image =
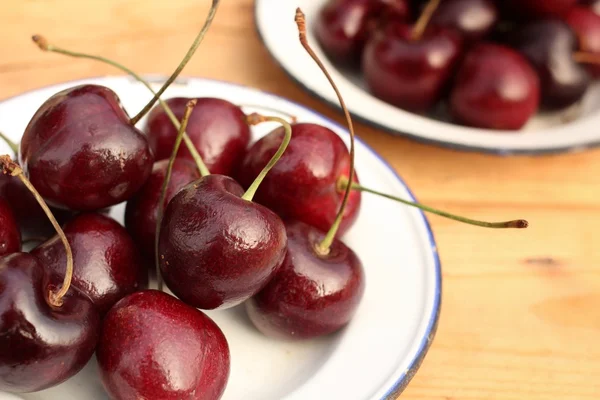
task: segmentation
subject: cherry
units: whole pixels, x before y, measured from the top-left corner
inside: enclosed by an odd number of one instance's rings
[[[471,126],[488,129],[515,130],[520,129],[530,118],[537,111],[540,99],[540,83],[535,71],[522,55],[506,46],[488,43],[483,43],[475,46],[468,52],[462,65],[458,71],[450,96],[450,112],[458,122]]]
[[[514,14],[530,18],[535,17],[563,16],[569,9],[577,4],[578,0],[507,0],[499,2],[506,10],[507,14]]]
[[[188,125],[187,133],[202,157],[208,169],[213,173],[227,175],[231,175],[238,165],[250,141],[250,129],[246,121],[246,116],[239,107],[227,101],[214,98],[199,98],[196,107]],[[150,112],[146,129],[148,140],[157,160],[168,159],[177,133],[177,128],[173,126],[168,116],[160,105]],[[179,120],[182,118],[189,98],[172,98],[165,101]],[[193,158],[188,150],[182,147],[177,157]]]
[[[102,331],[96,355],[103,384],[111,398],[124,400],[135,399],[154,399],[169,400],[182,399],[215,400],[221,397],[227,384],[230,368],[230,352],[225,336],[216,324],[202,312],[165,293],[154,290],[147,290],[129,295],[117,303],[107,314],[102,325]]]
[[[251,201],[261,182],[285,150],[290,140],[291,128],[287,122],[277,117],[256,117],[248,119],[251,124],[269,120],[278,122],[285,126],[286,132],[285,139],[279,150],[246,192],[231,178],[221,175],[207,175],[181,189],[169,203],[163,216],[159,215],[160,226],[157,243],[157,263],[162,277],[171,291],[189,305],[204,309],[227,308],[241,303],[253,295],[264,286],[283,260],[286,242],[285,228],[280,218],[269,209]],[[180,130],[180,138],[195,104],[190,100]],[[171,173],[167,172],[160,204],[164,203]],[[180,141],[176,141],[170,161],[174,163]]]
[[[0,257],[20,251],[21,247],[21,236],[16,219],[7,201],[0,197]]]
[[[432,0],[426,7],[422,15],[414,27],[397,23],[388,25],[385,29],[373,35],[366,46],[362,62],[362,68],[367,86],[374,95],[382,100],[406,110],[414,112],[424,112],[428,110],[441,99],[446,84],[452,73],[461,51],[460,37],[449,29],[425,29],[440,0]]]
[[[159,200],[162,187],[164,182],[168,164],[168,160],[162,160],[155,163],[151,175],[144,185],[136,195],[127,202],[125,214],[125,226],[133,238],[140,252],[145,256],[147,260],[153,260]],[[174,197],[177,192],[190,182],[197,180],[200,176],[194,164],[188,160],[177,158],[173,166],[172,177],[169,183],[166,199],[167,204]]]
[[[62,228],[71,245],[74,262],[74,270],[72,286],[90,299],[101,315],[105,314],[112,305],[125,296],[147,286],[147,267],[141,262],[141,258],[131,238],[125,229],[110,217],[94,213],[79,214]],[[61,244],[59,236],[55,236],[37,247],[30,253],[39,259],[51,276],[51,283],[58,284],[62,279],[66,258],[65,247]]]
[[[325,53],[333,60],[340,63],[355,64],[359,62],[364,45],[378,19],[386,16],[397,21],[407,21],[410,16],[410,8],[407,0],[330,0],[320,11],[315,22],[315,34]]]
[[[468,42],[473,42],[481,39],[488,35],[497,23],[499,18],[499,11],[493,0],[445,0],[439,6],[432,16],[431,25],[453,29],[460,33]]]
[[[581,100],[590,85],[591,78],[585,67],[578,64],[573,57],[573,53],[577,50],[577,37],[567,24],[557,19],[548,19],[529,23],[520,28],[511,39],[514,47],[528,58],[536,69],[540,78],[542,94],[541,100],[544,107],[552,110],[565,108]]]
[[[578,6],[580,7],[574,7],[567,13],[565,21],[577,35],[579,51],[573,55],[575,61],[587,63],[587,68],[590,74],[595,77],[600,77],[600,14],[595,13],[589,8]]]
[[[97,343],[100,318],[91,301],[74,288],[70,290],[70,285],[73,272],[73,260],[69,242],[47,206],[37,191],[25,177],[20,167],[7,156],[0,156],[0,164],[5,172],[17,177],[30,189],[48,216],[64,244],[67,264],[63,282],[60,288],[50,283],[43,263],[33,255],[25,253],[14,253],[0,259],[0,342],[0,389],[12,392],[28,392],[41,390],[59,384],[75,374],[86,364],[93,354]]]
[[[580,0],[580,4],[587,6],[591,11],[598,15],[600,15],[600,0]]]
[[[338,178],[348,176],[350,160],[346,146],[338,135],[326,127],[310,123],[298,123],[292,125],[292,138],[286,152],[265,178],[255,196],[256,201],[274,211],[284,219],[294,219],[299,220],[326,231],[334,221],[344,194],[337,186]],[[240,184],[247,188],[276,152],[284,138],[284,129],[278,128],[268,134],[251,146],[243,160],[238,177]],[[338,234],[342,235],[349,229],[356,219],[360,208],[361,196],[359,192],[352,192]]]

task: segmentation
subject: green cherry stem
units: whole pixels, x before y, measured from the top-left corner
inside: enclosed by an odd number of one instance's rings
[[[71,247],[66,236],[49,208],[39,193],[31,183],[25,176],[20,166],[11,159],[8,155],[0,156],[0,165],[2,172],[18,178],[31,192],[49,219],[64,245],[66,254],[66,270],[62,286],[58,291],[49,293],[48,300],[52,306],[59,307],[63,304],[63,298],[67,293],[71,284],[73,272],[73,257]]]
[[[18,144],[17,144],[8,138],[4,133],[0,132],[0,139],[1,139],[10,147],[12,151],[16,154],[18,153]]]
[[[177,68],[154,96],[152,100],[135,116],[131,120],[132,124],[136,124],[154,105],[159,98],[170,85],[179,75],[189,61],[190,60],[201,43],[211,24],[216,14],[220,0],[213,0],[209,12],[209,13],[201,30],[196,37],[184,58]]]
[[[326,77],[336,94],[339,102],[344,112],[347,122],[350,134],[350,160],[348,181],[353,181],[354,177],[355,149],[355,136],[353,123],[344,101],[336,85],[327,70],[318,57],[314,52],[308,43],[306,35],[306,30],[305,15],[298,7],[296,10],[295,21],[297,25],[299,34],[299,40],[306,51],[320,68]],[[331,227],[321,242],[316,245],[315,249],[318,254],[323,256],[327,255],[338,231],[343,218],[345,209],[352,189],[348,186],[345,191],[344,196],[337,215]]]
[[[346,190],[349,186],[353,190],[370,193],[389,199],[396,201],[409,206],[415,207],[424,211],[444,217],[453,220],[476,226],[490,228],[502,229],[503,228],[528,228],[528,222],[522,219],[500,222],[489,222],[471,219],[446,212],[418,203],[410,201],[391,195],[371,189],[365,187],[355,182],[350,185],[348,185],[349,180],[345,177],[340,177],[338,180],[338,190]]]
[[[287,121],[281,118],[273,116],[264,116],[254,113],[247,116],[247,121],[249,125],[256,125],[265,122],[276,122],[281,124],[285,131],[283,140],[277,151],[255,179],[244,194],[243,194],[241,198],[251,202],[258,188],[268,173],[279,160],[287,148],[291,139],[292,133],[292,127]]]
[[[160,263],[158,246],[160,233],[160,229],[162,221],[165,206],[166,194],[172,173],[173,166],[186,128],[193,109],[197,103],[197,99],[192,99],[187,103],[185,112],[173,148],[167,167],[159,201],[158,206],[156,224],[154,249],[155,251],[155,261],[158,286],[158,290],[162,292],[163,286],[159,263]]]
[[[95,60],[112,66],[128,74],[141,83],[155,96],[157,95],[149,83],[134,71],[119,63],[110,59],[100,56],[67,50],[51,44],[41,35],[35,35],[31,38],[41,50],[60,54],[76,58],[81,58]],[[203,160],[187,133],[184,133],[183,140],[191,154],[202,177],[211,174],[203,161]],[[166,102],[159,97],[158,101],[161,106],[177,130],[180,130],[180,123]]]

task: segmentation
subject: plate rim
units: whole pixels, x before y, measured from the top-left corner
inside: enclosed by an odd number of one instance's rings
[[[472,153],[480,153],[504,157],[511,156],[537,156],[550,155],[579,152],[593,149],[600,146],[600,138],[596,140],[592,140],[586,143],[548,147],[541,147],[533,149],[527,148],[521,149],[517,148],[491,147],[457,143],[441,139],[433,139],[422,136],[418,134],[392,128],[376,121],[360,115],[349,109],[349,111],[353,119],[373,128],[377,129],[393,136],[404,137],[419,143],[427,145],[432,145],[439,148],[455,150]],[[325,104],[330,108],[338,112],[342,111],[339,104],[329,99],[312,89],[293,74],[279,59],[272,50],[265,39],[258,20],[258,9],[262,0],[255,0],[253,10],[254,29],[260,40],[263,46],[267,51],[270,57],[289,79],[312,97],[320,101]]]
[[[442,292],[442,277],[441,262],[434,233],[428,218],[422,210],[417,209],[427,232],[429,248],[432,254],[434,266],[434,297],[432,313],[429,317],[429,322],[419,345],[418,350],[406,369],[394,380],[394,384],[387,389],[381,400],[395,400],[404,390],[418,371],[430,348],[437,332],[441,312]],[[229,81],[190,75],[182,75],[172,83],[185,85],[190,80],[209,82],[213,82],[242,89],[251,90],[287,103],[302,109],[307,112],[315,115],[349,135],[348,129],[335,121],[312,108],[277,94],[247,85]],[[0,107],[5,103],[17,98],[54,87],[71,84],[83,84],[92,80],[115,79],[123,79],[133,83],[139,83],[129,75],[112,75],[100,75],[52,83],[27,90],[18,94],[0,99]],[[388,161],[362,139],[356,136],[355,140],[359,143],[388,169],[406,191],[412,201],[418,201],[410,187]],[[161,74],[142,74],[141,76],[151,84],[164,82],[169,76]]]

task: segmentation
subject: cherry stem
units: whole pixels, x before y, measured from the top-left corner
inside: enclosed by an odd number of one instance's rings
[[[527,228],[529,224],[526,220],[521,219],[502,222],[489,222],[476,220],[456,215],[443,211],[418,203],[410,201],[391,195],[367,188],[355,182],[348,186],[349,179],[345,177],[340,177],[338,180],[338,190],[346,190],[349,186],[353,190],[370,193],[408,205],[446,218],[468,224],[482,227],[499,229],[506,228]]]
[[[286,112],[277,109],[273,107],[264,106],[264,105],[242,104],[236,104],[241,108],[252,108],[259,109],[264,111],[268,111],[274,113],[280,113],[278,114],[284,115],[289,119],[292,124],[296,123],[298,119],[297,118],[296,116]]]
[[[350,134],[350,153],[349,180],[353,181],[354,177],[355,151],[355,134],[352,120],[344,101],[337,87],[327,70],[318,57],[314,52],[308,43],[306,35],[306,29],[305,16],[301,9],[297,7],[295,19],[299,33],[299,39],[303,47],[323,72],[336,94],[343,110],[346,118]],[[346,190],[336,218],[329,230],[321,242],[317,245],[315,249],[317,253],[323,256],[329,254],[330,248],[338,231],[343,218],[345,209],[352,189],[349,186]]]
[[[419,40],[424,33],[433,15],[440,4],[441,0],[430,0],[425,7],[422,13],[419,18],[416,22],[413,28],[411,35],[411,40]]]
[[[600,65],[600,54],[595,53],[578,51],[573,53],[573,58],[575,62],[589,64]]]
[[[112,66],[128,74],[141,83],[156,97],[156,93],[148,82],[135,72],[123,65],[114,61],[101,56],[92,55],[84,53],[76,52],[60,48],[51,44],[41,35],[35,35],[31,38],[38,46],[41,50],[51,52],[57,53],[76,58],[81,58],[90,59],[102,62]],[[202,177],[211,174],[203,161],[203,160],[187,133],[184,133],[183,139],[195,162]],[[159,97],[158,101],[161,106],[177,130],[180,130],[180,123],[171,109],[166,102]]]
[[[0,139],[1,139],[10,147],[12,151],[16,154],[18,153],[18,145],[7,137],[4,133],[0,132]]]
[[[166,199],[166,195],[170,181],[174,164],[185,130],[186,129],[192,112],[197,103],[197,99],[191,99],[186,105],[185,111],[172,151],[167,167],[158,205],[154,248],[155,252],[155,258],[158,287],[159,292],[163,290],[163,283],[159,263],[159,250],[158,246],[159,242],[160,230],[163,217]]]
[[[211,8],[203,26],[200,32],[199,32],[184,58],[173,73],[154,96],[152,100],[135,116],[131,120],[131,124],[136,124],[143,116],[147,114],[164,92],[179,75],[186,65],[190,60],[201,43],[211,24],[216,14],[220,0],[212,0]]]
[[[21,180],[24,185],[29,189],[39,204],[46,214],[60,238],[65,248],[67,261],[65,275],[61,288],[56,292],[49,292],[49,300],[50,304],[56,307],[62,306],[63,302],[63,298],[67,293],[70,287],[73,273],[73,257],[71,247],[66,236],[48,206],[39,193],[24,174],[20,166],[11,159],[8,155],[0,156],[0,165],[4,173],[16,177]]]
[[[264,116],[257,113],[253,113],[247,116],[247,123],[250,125],[256,125],[265,122],[276,122],[282,125],[284,130],[284,138],[277,151],[262,170],[242,196],[241,198],[248,201],[252,201],[253,198],[260,185],[268,173],[276,164],[282,156],[290,143],[292,135],[292,127],[287,121],[279,117],[271,116]]]

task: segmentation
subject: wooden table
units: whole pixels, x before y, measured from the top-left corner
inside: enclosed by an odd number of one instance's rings
[[[506,158],[441,149],[392,136],[360,124],[359,135],[377,150],[401,173],[421,201],[478,218],[496,220],[525,217],[532,226],[524,231],[491,231],[431,217],[443,264],[444,284],[442,314],[437,336],[424,364],[402,397],[408,399],[512,399],[516,400],[567,399],[600,399],[600,236],[595,236],[600,224],[600,149],[576,154]],[[0,99],[34,88],[62,81],[116,73],[110,66],[40,52],[28,39],[34,33],[42,33],[59,46],[92,52],[122,61],[138,72],[169,74],[185,52],[208,10],[208,0],[116,0],[94,1],[66,0],[3,0],[0,5]],[[224,0],[211,31],[184,73],[246,84],[293,99],[343,123],[342,115],[314,99],[290,81],[264,49],[253,27],[253,0]]]

